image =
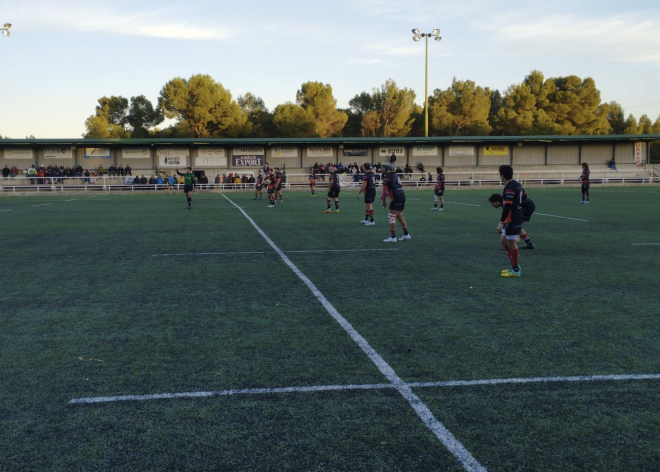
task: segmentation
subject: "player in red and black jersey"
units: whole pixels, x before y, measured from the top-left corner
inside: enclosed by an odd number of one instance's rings
[[[435,211],[443,211],[444,207],[444,200],[443,196],[445,188],[445,176],[441,167],[437,167],[437,178],[436,185],[434,191],[434,207],[430,210]],[[440,207],[438,210],[438,200],[440,200]]]
[[[405,196],[399,176],[390,166],[383,165],[383,168],[386,169],[386,173],[383,177],[382,182],[383,188],[381,198],[384,209],[386,206],[386,200],[389,195],[390,201],[388,218],[390,229],[390,236],[382,241],[387,242],[397,242],[396,233],[396,221],[398,220],[402,227],[404,232],[403,236],[398,241],[411,239],[403,214],[405,206]]]
[[[502,234],[502,244],[510,260],[511,267],[500,274],[504,277],[520,277],[521,273],[519,262],[519,258],[518,239],[522,228],[523,220],[522,200],[524,191],[521,185],[517,181],[513,180],[513,168],[508,165],[503,165],[499,167],[500,178],[504,184],[502,214],[500,221],[497,228],[498,233]]]
[[[358,193],[356,198],[359,198],[360,193],[364,193],[365,213],[365,218],[360,222],[368,226],[375,225],[373,203],[375,199],[376,191],[376,184],[375,175],[372,169],[372,165],[368,163],[364,165],[365,173],[362,179],[362,185]]]
[[[312,197],[316,197],[315,189],[316,177],[316,173],[314,168],[313,167],[309,175],[309,183]]]
[[[334,165],[330,165],[329,168],[330,173],[329,178],[329,183],[327,197],[327,208],[324,213],[331,213],[331,201],[334,200],[335,208],[334,213],[339,213],[339,203],[338,196],[340,192],[340,188],[338,176]]]
[[[522,208],[523,214],[523,224],[530,221],[531,217],[535,210],[535,204],[527,195],[523,188]],[[498,193],[493,193],[488,199],[493,208],[502,208],[503,204],[503,196]],[[525,241],[525,246],[520,247],[520,249],[535,249],[535,247],[524,227],[521,227],[520,236]]]
[[[589,192],[590,182],[589,180],[590,172],[587,162],[581,164],[583,169],[580,179],[581,183],[582,199],[580,203],[585,204],[589,204]]]
[[[277,166],[274,173],[274,183],[275,193],[274,197],[276,202],[279,195],[279,204],[283,203],[282,189],[283,185],[283,181],[282,174]]]
[[[254,200],[261,200],[262,198],[262,190],[264,183],[264,178],[261,170],[259,170],[258,173],[255,183],[255,196]]]
[[[275,204],[275,196],[274,175],[269,172],[265,174],[264,183],[267,188],[268,197],[269,201],[269,208],[273,208]]]

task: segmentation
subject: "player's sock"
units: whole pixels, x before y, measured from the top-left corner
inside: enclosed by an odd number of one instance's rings
[[[437,201],[436,203],[435,201],[434,206],[434,207],[432,208],[437,209]]]
[[[396,233],[392,231],[391,230],[391,234],[390,237],[392,238],[396,238]]]
[[[404,235],[404,236],[408,235],[408,230],[406,226],[404,229],[403,227]]]
[[[339,203],[337,203],[339,202],[335,203],[335,210],[339,210]]]
[[[526,245],[530,245],[531,243],[531,241],[529,235],[527,234],[523,239]]]
[[[510,250],[511,258],[511,264],[514,270],[519,270],[519,249],[517,248],[515,249]]]
[[[444,204],[441,204],[440,208],[443,209],[444,208]]]
[[[331,208],[331,204],[329,201],[327,204],[327,210],[330,210]]]
[[[374,210],[370,210],[369,213],[370,221],[373,222],[374,222]]]
[[[369,220],[369,212],[366,212],[365,215],[365,219],[364,217],[365,222]]]

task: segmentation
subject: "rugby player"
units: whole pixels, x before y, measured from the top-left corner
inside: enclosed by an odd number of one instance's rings
[[[437,167],[437,178],[436,185],[434,191],[434,207],[430,210],[435,211],[443,211],[444,204],[444,200],[443,196],[445,188],[445,176],[442,167]],[[441,204],[438,210],[438,198]]]
[[[180,173],[177,168],[176,173],[184,178],[184,187],[183,192],[187,197],[188,205],[188,209],[192,208],[191,201],[192,203],[192,193],[195,187],[195,177],[193,173],[191,167],[187,167],[187,173]]]
[[[261,200],[262,198],[262,191],[264,178],[261,170],[258,170],[258,173],[255,184],[255,196],[254,200]]]
[[[523,224],[530,221],[531,217],[535,210],[535,203],[530,199],[528,197],[523,188],[522,212],[523,210]],[[497,193],[494,193],[487,199],[495,209],[503,207],[503,196]],[[524,227],[520,230],[520,237],[525,241],[525,245],[519,249],[536,249]]]
[[[329,165],[329,172],[330,170],[328,190],[326,201],[327,203],[327,208],[324,213],[331,213],[331,201],[334,200],[335,208],[334,213],[339,213],[339,203],[338,196],[340,192],[340,188],[338,176],[334,165]]]
[[[382,178],[383,188],[381,197],[383,208],[386,208],[386,200],[389,195],[390,201],[388,217],[390,229],[390,236],[382,241],[384,242],[397,242],[396,233],[396,221],[398,220],[402,227],[404,233],[402,237],[398,239],[399,241],[411,239],[406,222],[403,215],[405,206],[405,196],[399,176],[391,166],[382,165],[386,173]]]
[[[357,194],[358,200],[361,193],[364,193],[365,213],[365,218],[360,222],[367,226],[375,225],[373,203],[375,199],[376,191],[376,186],[375,175],[372,169],[372,165],[368,163],[364,165],[365,173],[362,179],[362,185]]]
[[[521,205],[524,190],[520,184],[513,179],[513,168],[508,165],[501,165],[499,168],[500,179],[504,185],[503,197],[502,214],[500,221],[497,227],[497,232],[502,235],[502,243],[510,261],[510,268],[501,272],[501,277],[520,277],[521,273],[519,262],[518,238],[522,229],[523,217],[523,213]]]
[[[582,184],[581,185],[582,199],[580,203],[585,204],[589,204],[589,191],[590,183],[589,179],[590,175],[590,171],[587,162],[581,164],[583,169],[581,176],[579,178]]]

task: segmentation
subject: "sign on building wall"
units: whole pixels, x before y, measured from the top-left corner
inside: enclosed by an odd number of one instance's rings
[[[273,157],[281,157],[283,158],[298,157],[298,151],[296,147],[273,147],[271,152]]]
[[[414,145],[412,149],[412,156],[438,156],[438,146],[434,145]]]
[[[334,157],[333,149],[329,146],[311,146],[307,148],[307,157]]]
[[[4,156],[6,160],[13,159],[34,159],[34,151],[32,148],[24,149],[26,148],[18,149],[10,149],[4,148]]]
[[[73,159],[73,152],[70,147],[65,148],[52,148],[44,149],[44,158],[49,159]]]
[[[211,158],[225,158],[227,157],[225,148],[217,147],[198,147],[198,157]]]
[[[509,146],[503,145],[505,146],[483,146],[483,156],[509,156]]]
[[[137,158],[150,158],[150,149],[147,147],[143,148],[122,148],[122,157],[130,159]]]
[[[217,147],[201,147],[197,149],[198,156],[194,160],[195,167],[227,167],[227,154],[225,148]]]
[[[474,146],[457,146],[448,146],[448,156],[474,156]]]
[[[232,166],[239,167],[260,167],[264,165],[265,161],[265,151],[264,147],[236,147],[232,149]]]
[[[189,151],[188,148],[158,148],[157,151],[158,167],[187,167],[187,159],[189,155]]]
[[[344,148],[343,153],[344,157],[366,157],[368,153],[367,148]]]
[[[84,153],[84,158],[111,158],[111,148],[85,148]]]
[[[379,159],[383,159],[389,162],[390,156],[394,154],[398,157],[405,156],[405,152],[404,147],[387,146],[389,147],[381,147],[379,150]]]
[[[643,159],[642,155],[643,147],[641,142],[636,142],[635,145],[635,162],[636,166],[641,167],[643,164]]]

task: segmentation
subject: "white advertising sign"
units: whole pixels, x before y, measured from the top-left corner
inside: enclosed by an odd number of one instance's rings
[[[4,148],[4,155],[5,159],[34,159],[34,151],[32,148],[14,149],[10,149]]]
[[[311,146],[307,148],[307,157],[334,157],[333,148],[329,146]]]
[[[296,157],[298,156],[298,152],[296,147],[273,147],[271,152],[273,157]]]
[[[122,157],[131,159],[134,158],[150,158],[150,149],[146,147],[144,148],[122,148]]]
[[[110,148],[85,148],[84,153],[84,158],[111,158],[111,152]]]
[[[227,167],[227,157],[196,157],[194,160],[195,167]]]
[[[198,156],[205,158],[226,158],[226,152],[225,148],[220,148],[214,147],[210,148],[204,147],[198,147]]]
[[[635,163],[637,167],[641,167],[643,165],[642,152],[642,143],[640,142],[636,142],[635,145]]]
[[[157,148],[158,167],[172,167],[176,168],[187,167],[187,159],[190,151],[186,148]]]
[[[386,157],[388,158],[393,154],[398,157],[405,156],[405,151],[403,147],[387,146],[389,147],[381,147],[379,150],[379,158],[382,159]],[[390,159],[386,159],[387,163]]]
[[[474,156],[474,146],[449,146],[449,156]]]
[[[44,149],[44,158],[49,159],[73,159],[73,153],[70,147],[64,148],[48,148]]]
[[[414,145],[412,151],[412,156],[438,156],[438,146],[434,145]]]

